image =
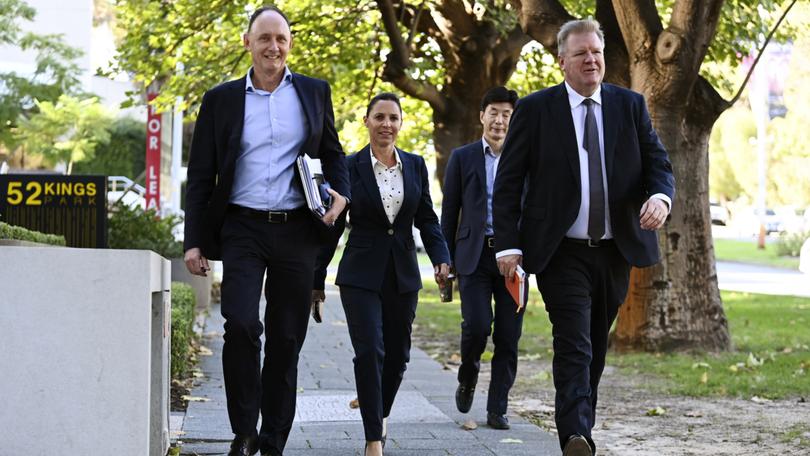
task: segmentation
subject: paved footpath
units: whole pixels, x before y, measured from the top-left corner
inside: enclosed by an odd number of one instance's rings
[[[489,456],[558,455],[559,449],[556,437],[515,415],[508,416],[513,429],[505,431],[491,429],[485,425],[486,390],[478,389],[473,408],[469,414],[461,414],[455,409],[454,393],[457,385],[454,373],[446,369],[415,346],[411,352],[411,360],[389,420],[389,432],[385,456]],[[355,396],[352,358],[353,354],[338,293],[334,287],[328,291],[323,324],[317,324],[310,320],[309,330],[299,364],[299,389],[296,417],[284,456],[336,456],[363,455],[364,437],[359,410],[350,408],[349,403]],[[173,414],[173,437],[182,442],[181,455],[226,455],[232,435],[227,417],[221,360],[223,320],[218,305],[213,307],[206,323],[202,344],[213,352],[200,358],[200,366],[205,377],[198,380],[190,395],[204,400],[190,401],[186,414]],[[460,425],[470,419],[475,419],[479,427],[471,431],[463,430]]]

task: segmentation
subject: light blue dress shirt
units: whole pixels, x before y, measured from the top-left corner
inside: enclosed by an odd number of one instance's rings
[[[251,67],[246,78],[244,125],[240,145],[240,152],[236,161],[233,186],[230,199],[231,203],[259,210],[289,210],[305,206],[306,201],[294,171],[295,161],[308,134],[308,125],[302,104],[292,83],[292,74],[287,67],[281,82],[272,93],[253,87],[251,75],[254,71]]]
[[[482,142],[484,150],[486,176],[487,210],[485,231],[485,235],[490,236],[494,234],[492,211],[492,202],[494,182],[500,157],[500,154],[494,154],[491,147],[483,137]]]

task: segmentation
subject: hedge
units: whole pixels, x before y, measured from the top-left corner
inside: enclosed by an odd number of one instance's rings
[[[43,233],[26,229],[22,227],[10,225],[0,221],[0,239],[6,239],[26,241],[61,246],[66,246],[66,241],[64,236]]]
[[[196,298],[193,289],[189,285],[178,282],[172,282],[171,295],[171,374],[173,379],[183,378],[191,367],[192,343],[194,336],[193,327],[194,323]]]

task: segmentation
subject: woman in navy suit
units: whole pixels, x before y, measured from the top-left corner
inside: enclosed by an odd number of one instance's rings
[[[417,227],[434,268],[435,280],[440,283],[446,280],[449,270],[449,253],[430,197],[428,172],[422,157],[396,149],[395,142],[402,123],[402,111],[398,96],[382,92],[370,101],[364,121],[369,133],[369,145],[347,158],[353,199],[349,211],[351,229],[336,278],[355,354],[354,363],[356,386],[366,439],[365,456],[381,456],[386,434],[386,423],[409,360],[412,322],[415,316],[418,292],[422,284],[411,227]],[[330,245],[331,251],[321,255],[320,267],[325,269],[335,248]]]

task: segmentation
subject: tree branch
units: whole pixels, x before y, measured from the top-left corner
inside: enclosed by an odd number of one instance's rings
[[[382,16],[385,30],[390,42],[392,51],[387,55],[383,71],[383,79],[391,83],[408,95],[428,102],[434,110],[443,111],[446,107],[446,102],[437,87],[429,83],[416,80],[408,74],[407,69],[410,65],[410,51],[400,33],[397,15],[391,0],[377,0],[378,7]]]
[[[512,0],[512,4],[514,5],[518,12],[519,21],[524,32],[542,45],[550,52],[556,55],[557,51],[556,35],[560,27],[566,22],[577,18],[568,13],[564,6],[557,0]]]
[[[613,0],[613,9],[628,55],[629,61],[639,60],[642,55],[647,54],[655,49],[655,43],[663,28],[657,9],[653,0]],[[641,47],[633,49],[634,44]]]
[[[783,13],[766,38],[762,46],[759,50],[756,57],[748,71],[738,91],[729,102],[729,106],[733,105],[740,97],[744,89],[745,88],[766,48],[775,33],[789,12],[798,0],[793,0],[788,6]]]
[[[441,31],[445,36],[452,37],[465,37],[474,35],[477,27],[475,16],[473,16],[472,11],[468,11],[464,3],[458,0],[440,0],[436,6],[432,15],[434,20]]]
[[[389,39],[392,50],[387,57],[387,64],[393,63],[400,68],[405,69],[410,65],[409,50],[399,30],[398,23],[398,19],[391,0],[377,0],[377,5],[382,17],[384,28]]]

